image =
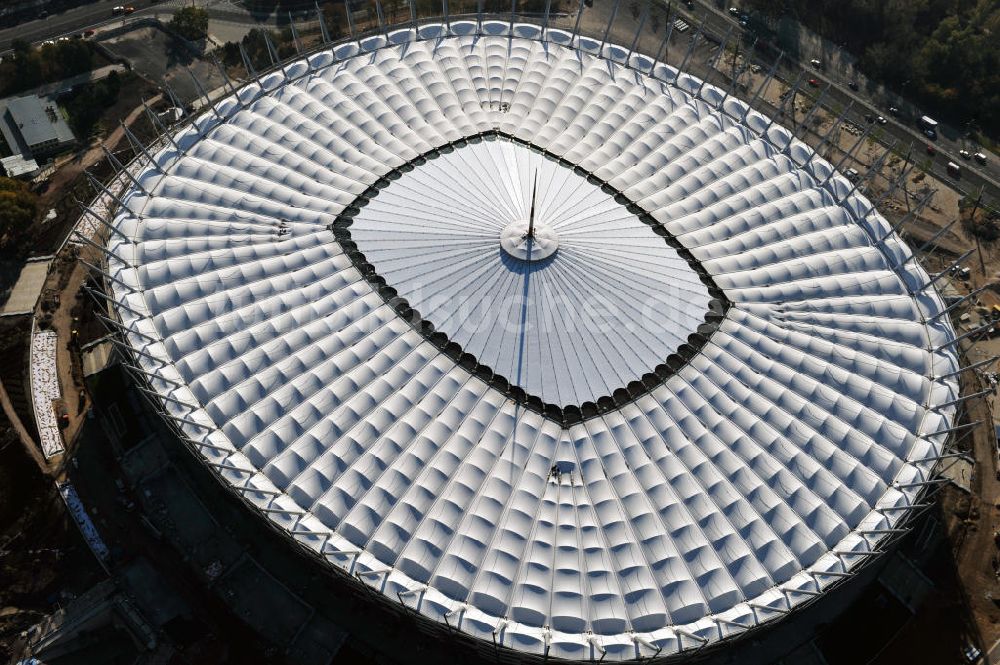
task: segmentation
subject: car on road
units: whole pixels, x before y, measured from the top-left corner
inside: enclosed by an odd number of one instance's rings
[[[889,113],[894,116],[898,116],[900,112],[898,107],[890,106],[888,109]]]
[[[810,63],[814,68],[818,69],[822,69],[822,64],[820,60],[816,59],[811,59]]]
[[[817,87],[819,86],[819,82],[817,79],[813,78],[808,80],[808,84],[813,87]]]
[[[135,10],[134,6],[128,5],[127,4],[124,8],[124,12],[126,15],[129,14],[133,13]]]
[[[976,152],[973,156],[976,161],[982,164],[986,164],[987,160],[986,155],[981,152]]]
[[[946,166],[947,171],[950,176],[957,178],[961,177],[961,168],[958,164],[949,161]]]
[[[125,10],[124,6],[118,5],[120,6],[114,6],[112,9],[112,13],[113,15],[117,15],[124,14]]]
[[[929,156],[935,156],[937,151],[936,150],[936,149],[933,145],[929,144],[926,147],[926,151]]]
[[[82,34],[83,37],[86,38],[92,37],[95,33],[96,32],[92,29],[87,29],[89,30],[85,30]]]
[[[728,11],[731,15],[735,17],[739,17],[741,15],[741,11],[739,8],[735,7],[730,7]]]
[[[959,149],[959,156],[966,160],[970,160],[971,158],[971,153],[965,149],[961,149],[960,151]]]
[[[887,124],[887,119],[880,115],[879,115],[875,117],[875,121],[879,124],[883,125]]]
[[[859,89],[859,83],[855,80],[853,80],[848,83],[848,87],[852,90],[854,91],[858,91]]]

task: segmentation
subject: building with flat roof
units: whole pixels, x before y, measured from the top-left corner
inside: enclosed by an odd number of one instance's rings
[[[0,132],[13,155],[3,158],[2,163],[9,176],[23,175],[37,169],[37,160],[51,155],[75,143],[76,139],[54,100],[33,95],[0,100]]]

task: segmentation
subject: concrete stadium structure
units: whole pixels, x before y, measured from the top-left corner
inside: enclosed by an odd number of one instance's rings
[[[623,47],[532,24],[485,20],[422,25],[328,47],[259,76],[196,117],[136,163],[111,216],[95,229],[106,254],[107,296],[133,365],[167,417],[217,475],[304,548],[422,617],[517,652],[580,660],[676,655],[758,630],[851,579],[909,519],[944,451],[959,399],[955,334],[932,278],[855,185],[782,126],[718,88]]]

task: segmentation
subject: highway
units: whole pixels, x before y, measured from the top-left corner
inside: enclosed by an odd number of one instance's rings
[[[152,0],[97,0],[89,4],[71,9],[40,19],[25,22],[13,27],[0,30],[0,53],[8,52],[14,40],[22,40],[32,43],[82,32],[88,29],[117,20],[121,20],[122,16],[114,16],[112,10],[115,6],[128,4],[136,8],[136,12],[133,16],[158,4]]]
[[[887,146],[897,142],[897,150],[904,151],[913,142],[913,159],[919,164],[931,159],[931,173],[941,181],[966,194],[976,198],[982,188],[984,202],[995,208],[1000,207],[1000,162],[996,155],[984,150],[988,160],[986,165],[962,159],[958,154],[961,134],[945,127],[939,129],[937,140],[932,141],[914,124],[906,124],[891,116],[887,110],[878,106],[869,99],[849,88],[846,81],[834,80],[822,71],[809,68],[800,89],[814,96],[830,85],[822,104],[828,108],[846,108],[849,103],[855,103],[846,120],[861,127],[865,125],[864,115],[884,116],[888,123],[880,126],[879,142]],[[704,31],[719,41],[732,27],[731,40],[742,32],[736,19],[724,11],[716,9],[711,2],[702,2],[697,12],[685,12],[695,27],[705,18]],[[783,59],[777,75],[789,86],[807,64],[808,55],[801,54],[802,63]],[[954,178],[948,174],[946,165],[950,160],[961,167],[961,177]],[[926,153],[925,147],[933,143],[938,154],[932,158]],[[769,61],[762,58],[758,62],[766,71],[773,59],[772,55]],[[812,88],[804,81],[813,78],[820,83],[819,88]]]

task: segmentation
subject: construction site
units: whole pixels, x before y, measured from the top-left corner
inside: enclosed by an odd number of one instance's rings
[[[217,111],[230,96],[319,52],[390,32],[382,11],[346,13],[341,40],[334,40],[323,21],[292,22],[284,60],[269,43],[271,62],[219,68],[200,62],[201,77],[183,91],[147,82],[113,111],[124,120],[119,128],[55,170],[46,201],[59,215],[38,225],[38,241],[0,313],[0,524],[0,661],[12,663],[173,663],[534,662],[549,659],[548,643],[528,655],[469,636],[446,620],[432,625],[400,597],[398,601],[360,577],[345,580],[302,548],[289,547],[289,533],[248,510],[245,494],[223,482],[160,412],[163,400],[136,376],[139,354],[115,321],[111,246],[113,215],[127,209],[124,194],[147,186],[138,174],[173,138]],[[674,662],[738,662],[739,649],[782,663],[1000,663],[1000,576],[1000,417],[995,408],[1000,349],[1000,212],[985,187],[973,192],[933,174],[925,141],[897,141],[865,118],[866,108],[831,101],[830,87],[811,83],[808,64],[786,72],[783,57],[754,40],[712,31],[684,9],[652,7],[629,13],[616,2],[545,7],[544,28],[629,48],[738,97],[842,173],[907,243],[947,307],[940,313],[954,325],[954,349],[965,369],[955,373],[961,389],[949,437],[910,521],[888,541],[878,562],[861,570],[856,584],[839,586],[804,612],[776,621],[759,645],[736,641],[718,650],[679,649]],[[113,36],[124,57],[138,53],[158,31],[145,24]],[[414,26],[458,19],[436,11],[412,18]],[[514,13],[478,17],[487,22],[516,24]],[[519,24],[542,25],[541,13],[516,15]],[[637,658],[661,655],[636,641]],[[477,18],[471,9],[463,17],[473,26]],[[603,659],[595,650],[581,661]],[[398,16],[400,30],[410,17]]]

